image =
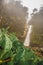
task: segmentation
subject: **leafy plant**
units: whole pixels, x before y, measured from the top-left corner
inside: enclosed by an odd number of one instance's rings
[[[0,65],[39,65],[40,62],[40,65],[43,65],[43,60],[36,55],[35,54],[33,50],[29,48],[27,48],[22,44],[24,43],[20,43],[20,42],[17,38],[15,34],[16,33],[10,33],[6,30],[4,29],[0,29]]]

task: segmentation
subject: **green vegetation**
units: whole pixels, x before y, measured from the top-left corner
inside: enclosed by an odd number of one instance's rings
[[[15,34],[16,33],[10,33],[5,29],[1,28],[3,29],[0,29],[0,65],[40,65],[38,64],[43,65],[43,60],[35,54],[35,53],[32,49],[24,47],[23,43],[20,43],[20,42],[17,38]]]
[[[41,7],[40,8],[38,13],[36,8],[33,10],[32,17],[29,23],[32,25],[33,25],[33,27],[31,37],[31,45],[34,46],[38,47],[37,46],[39,47],[43,47],[43,6]]]
[[[17,36],[19,39],[24,41],[24,37],[26,36],[22,37],[21,37],[24,33],[24,32],[26,25],[26,19],[28,15],[27,10],[29,9],[27,7],[23,7],[23,5],[21,5],[21,1],[15,1],[17,0],[13,1],[15,0],[9,0],[11,1],[7,4],[6,5],[5,0],[0,0],[0,28],[4,28],[9,27],[9,32],[16,32],[17,34]],[[15,29],[14,30],[14,28],[15,28]]]
[[[28,8],[21,5],[21,1],[17,1],[11,0],[10,1],[7,5],[4,1],[6,0],[0,0],[0,65],[43,65],[43,59],[36,54],[35,53],[31,48],[28,48],[23,45],[23,41],[19,41],[21,40],[25,40],[24,39],[26,35],[25,35],[23,39],[23,34],[25,31],[24,32],[25,28],[26,28],[28,28],[26,26],[26,19],[28,15],[27,11],[28,9]],[[32,15],[32,19],[30,20],[30,24],[34,25],[33,26],[33,30],[31,38],[31,41],[32,45],[35,44],[40,44],[40,46],[43,42],[43,21],[42,23],[43,19],[43,6],[38,13],[36,7],[33,11]],[[7,32],[6,28],[9,27],[8,31]],[[14,33],[15,31],[16,33],[17,34]],[[36,10],[36,14],[35,12]],[[26,29],[26,31],[28,30]]]

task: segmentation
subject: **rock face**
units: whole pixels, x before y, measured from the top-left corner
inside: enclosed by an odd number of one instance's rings
[[[32,17],[30,21],[29,24],[31,24],[33,26],[32,34],[31,34],[31,46],[34,46],[37,47],[38,46],[38,47],[43,47],[43,7],[40,7],[39,12],[36,12],[38,10],[34,9],[32,14]],[[34,11],[35,11],[35,12]],[[36,13],[35,12],[36,12]]]
[[[36,52],[34,53],[42,58],[43,58],[43,48],[36,47],[32,47],[32,49]]]
[[[26,33],[25,34],[24,36],[24,30],[26,32],[26,26],[27,28],[26,22],[27,14],[28,16],[27,9],[28,11],[27,7],[23,7],[21,4],[21,1],[18,1],[10,0],[9,3],[6,4],[6,1],[5,3],[3,2],[7,0],[0,0],[0,28],[4,28],[9,27],[9,32],[14,32],[18,35],[17,36],[20,40],[24,40]]]

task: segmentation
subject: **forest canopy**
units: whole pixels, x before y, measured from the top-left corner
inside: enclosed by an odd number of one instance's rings
[[[0,28],[4,28],[3,27],[5,28],[9,26],[9,31],[12,32],[16,32],[19,39],[23,34],[25,29],[27,17],[28,15],[28,11],[27,13],[28,9],[27,7],[23,7],[23,5],[21,5],[21,1],[19,1],[9,0],[9,2],[8,4],[6,0],[0,0]]]
[[[34,8],[33,13],[31,15],[32,18],[31,19],[29,23],[29,24],[33,25],[33,28],[31,36],[31,44],[32,46],[36,46],[43,47],[43,7],[40,7],[39,12],[38,11],[36,8]]]

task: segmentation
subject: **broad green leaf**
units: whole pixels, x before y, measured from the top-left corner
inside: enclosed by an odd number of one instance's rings
[[[6,33],[5,35],[6,40],[5,49],[6,53],[7,52],[11,50],[12,46],[12,40],[11,42],[10,37],[9,39]]]

